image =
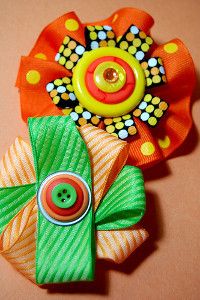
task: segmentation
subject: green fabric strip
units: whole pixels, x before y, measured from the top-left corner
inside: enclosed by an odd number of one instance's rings
[[[57,116],[55,117],[29,118],[29,128],[36,172],[37,180],[39,184],[50,174],[60,171],[71,171],[81,175],[91,187],[90,162],[86,147],[77,129],[75,124],[70,117],[63,117]]]
[[[1,211],[0,218],[0,232],[1,234],[5,227],[13,218],[22,208],[27,202],[33,198],[36,192],[35,188],[35,184],[26,184],[28,185],[16,186],[10,187],[0,188],[0,213]]]
[[[39,213],[40,224],[39,225],[40,233],[38,233],[37,252],[37,267],[36,271],[37,279],[37,283],[43,284],[52,283],[76,281],[92,280],[94,275],[94,261],[95,253],[93,248],[94,246],[94,234],[91,225],[93,221],[92,211],[90,211],[82,221],[70,226],[58,226],[49,222]]]
[[[98,208],[95,215],[95,223],[98,230],[116,230],[126,228],[138,223],[143,216],[145,212],[145,207],[146,203],[145,198],[144,182],[141,170],[135,167],[131,166],[125,166],[122,170],[104,198]]]
[[[39,211],[38,218],[36,252],[36,280],[38,284],[57,283],[62,282],[88,280],[92,280],[94,275],[94,261],[95,257],[94,244],[94,227],[92,206],[87,215],[80,222],[70,226],[62,226],[56,225],[48,221]],[[63,117],[58,116],[54,117],[49,117],[29,119],[29,127],[34,158],[35,167],[38,187],[47,176],[55,172],[62,171],[70,171],[80,175],[87,183],[91,189],[92,185],[91,178],[90,162],[86,147],[77,129],[75,124],[70,117]]]

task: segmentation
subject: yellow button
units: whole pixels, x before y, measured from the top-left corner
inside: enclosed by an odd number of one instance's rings
[[[122,66],[121,66],[117,63],[111,61],[107,61],[98,65],[94,73],[94,81],[98,88],[103,91],[109,93],[117,92],[118,91],[123,87],[126,82],[126,75],[125,71]]]
[[[97,115],[105,117],[117,117],[126,114],[134,109],[140,102],[144,95],[146,81],[144,72],[137,59],[127,52],[117,48],[102,47],[88,52],[85,52],[83,56],[79,61],[74,70],[72,80],[75,94],[81,104],[89,111]],[[135,86],[132,94],[126,99],[122,102],[115,104],[108,104],[100,102],[93,97],[88,91],[85,83],[85,79],[88,67],[97,59],[106,56],[117,57],[125,61],[130,66],[133,71],[135,79]]]

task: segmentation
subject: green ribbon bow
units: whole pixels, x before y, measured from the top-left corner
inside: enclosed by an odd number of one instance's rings
[[[74,224],[63,226],[53,223],[47,219],[38,208],[38,214],[36,238],[36,280],[37,284],[58,283],[73,281],[93,280],[94,276],[95,262],[95,230],[115,230],[129,227],[137,223],[143,217],[145,210],[145,197],[143,179],[140,169],[130,166],[125,166],[122,170],[109,190],[102,200],[94,216],[92,204],[89,208],[86,215],[78,222]],[[34,197],[43,181],[50,175],[60,171],[67,171],[72,172],[80,176],[87,184],[92,194],[92,179],[90,161],[87,148],[74,123],[70,117],[50,116],[52,117],[32,118],[29,119],[29,129],[35,168],[36,178],[36,183],[0,189],[0,232],[2,232],[6,226],[21,209]],[[137,179],[134,184],[131,178]]]

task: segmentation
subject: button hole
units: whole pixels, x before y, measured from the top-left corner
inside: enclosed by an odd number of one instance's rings
[[[58,193],[57,196],[60,197],[61,197],[61,193]]]

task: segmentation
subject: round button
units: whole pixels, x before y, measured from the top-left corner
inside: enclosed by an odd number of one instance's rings
[[[104,117],[118,117],[128,113],[134,109],[140,102],[144,95],[146,83],[145,76],[144,72],[138,60],[129,53],[118,48],[102,47],[85,53],[82,57],[77,64],[73,74],[72,80],[75,94],[81,104],[89,111],[97,115]],[[88,85],[86,84],[87,80],[87,73],[90,66],[94,61],[101,58],[108,57],[113,57],[113,60],[120,59],[129,65],[134,75],[135,81],[134,88],[131,93],[128,97],[124,97],[120,103],[104,103],[104,99],[99,101],[97,98],[90,93],[88,87],[90,84],[90,80],[88,80]],[[99,97],[102,97],[101,93],[98,93]]]
[[[52,174],[45,179],[40,186],[37,194],[38,206],[41,212],[47,220],[55,224],[65,226],[74,224],[78,222],[84,218],[89,210],[91,206],[91,192],[89,186],[83,178],[77,174],[70,172],[59,172]]]
[[[80,214],[84,209],[83,203],[86,203],[87,196],[86,192],[85,187],[76,177],[72,176],[71,175],[69,179],[69,175],[64,174],[62,175],[54,176],[48,183],[44,188],[42,192],[42,202],[44,207],[48,213],[57,219],[63,221],[70,220]],[[77,199],[73,206],[69,208],[60,208],[53,202],[52,195],[52,190],[58,185],[62,183],[69,184],[75,188],[77,195]]]
[[[72,206],[73,206],[76,201],[77,197],[77,194],[75,189],[72,185],[65,183],[61,183],[59,184],[53,188],[52,193],[52,200],[55,205],[61,208],[68,208]]]
[[[123,102],[132,94],[135,87],[135,77],[133,72],[129,65],[125,61],[120,58],[112,56],[103,56],[93,61],[88,68],[86,74],[85,79],[85,83],[88,91],[92,97],[101,102],[107,104],[115,104]],[[101,81],[101,86],[97,81],[95,82],[95,75],[100,73],[99,78]],[[102,85],[104,83],[104,88]],[[116,66],[116,68],[113,67]],[[122,76],[125,75],[125,77]],[[117,84],[114,83],[117,82]]]

